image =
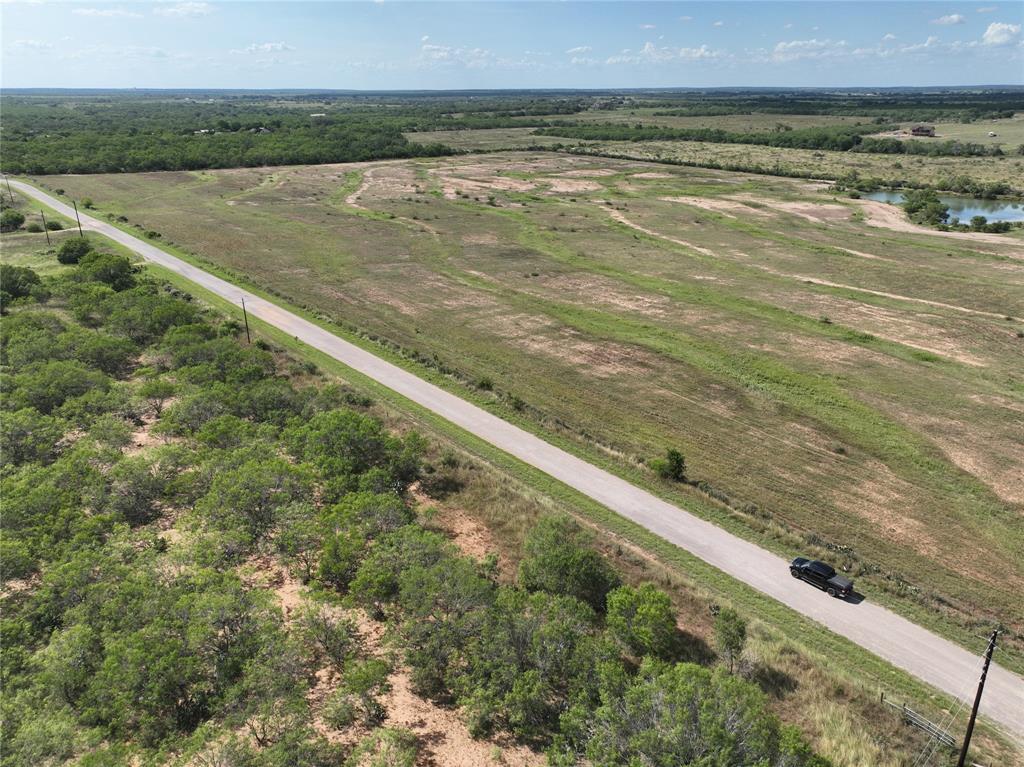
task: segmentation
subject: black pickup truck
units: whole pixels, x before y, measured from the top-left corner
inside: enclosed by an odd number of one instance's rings
[[[797,556],[790,565],[790,571],[792,576],[808,582],[827,592],[831,596],[839,598],[845,598],[853,594],[853,581],[837,574],[833,567],[825,563]]]

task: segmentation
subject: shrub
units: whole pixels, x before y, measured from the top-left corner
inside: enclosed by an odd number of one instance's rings
[[[737,612],[731,608],[724,608],[719,611],[715,621],[715,641],[720,653],[728,663],[730,672],[734,669],[735,662],[743,652],[746,640],[747,625],[745,620],[741,618]]]
[[[60,263],[65,264],[76,264],[87,254],[93,251],[93,247],[89,240],[83,237],[69,239],[62,243],[57,252],[57,258]]]
[[[132,264],[127,257],[111,254],[92,251],[85,254],[79,259],[79,268],[82,275],[90,281],[100,282],[109,285],[114,291],[121,291],[133,287],[135,283]]]
[[[582,540],[582,530],[567,517],[545,517],[531,530],[524,541],[524,557],[520,565],[519,576],[520,584],[529,591],[542,591],[573,596],[600,612],[606,608],[606,595],[620,584],[618,576],[598,553],[586,546]]]
[[[64,229],[64,225],[60,221],[54,220],[47,220],[45,226],[46,229],[52,231],[60,231]]]
[[[607,626],[614,637],[636,656],[651,655],[666,658],[670,655],[676,630],[675,616],[669,596],[648,582],[635,589],[628,586],[623,586],[611,592],[607,599]]]
[[[6,312],[9,303],[14,299],[22,298],[32,295],[34,290],[37,290],[41,283],[38,275],[30,268],[13,266],[8,264],[0,264],[0,312]]]
[[[39,233],[43,231],[43,227],[39,223],[33,222],[26,226],[26,231],[32,233]]]
[[[17,230],[23,225],[25,218],[21,212],[13,209],[6,209],[0,216],[0,232],[12,232]]]
[[[657,459],[651,462],[651,467],[661,478],[677,482],[686,482],[686,472],[685,459],[681,452],[675,448],[671,448],[666,451],[666,455],[664,459]]]

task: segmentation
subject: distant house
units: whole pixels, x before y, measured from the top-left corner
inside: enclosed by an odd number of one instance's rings
[[[911,133],[913,136],[930,137],[935,137],[935,127],[930,125],[921,125],[916,125],[911,128]]]
[[[309,115],[312,118],[323,118],[327,116],[326,113],[313,113]]]

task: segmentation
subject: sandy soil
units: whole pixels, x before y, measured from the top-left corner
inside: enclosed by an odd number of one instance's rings
[[[603,189],[602,185],[594,181],[551,178],[547,179],[552,193],[580,193],[584,192],[597,191]]]
[[[671,309],[671,301],[665,296],[649,294],[642,295],[632,294],[621,290],[621,286],[612,280],[589,274],[559,274],[545,279],[543,283],[545,288],[552,290],[563,296],[568,294],[589,305],[599,303],[642,314],[653,316],[663,316]]]
[[[558,175],[571,178],[576,177],[580,177],[584,178],[591,177],[605,177],[615,175],[620,171],[608,168],[594,168],[592,169],[577,169],[563,172]]]
[[[645,172],[641,173],[632,174],[632,178],[645,179],[669,179],[673,178],[672,174],[653,172]]]
[[[772,209],[798,216],[815,223],[824,223],[849,219],[851,215],[850,209],[843,205],[825,203],[782,201],[771,198],[752,195],[737,195],[732,199],[757,203]]]
[[[731,218],[736,218],[738,214],[765,216],[765,212],[746,204],[727,198],[684,197],[664,197],[659,199],[669,202],[675,202],[719,213]]]
[[[531,767],[545,764],[545,757],[521,746],[506,742],[501,744],[490,740],[474,740],[455,710],[440,707],[415,695],[412,690],[408,671],[401,669],[390,677],[392,689],[382,700],[389,713],[386,725],[410,730],[418,737],[422,751],[416,765],[435,767],[483,767],[489,765],[502,765],[506,767]]]

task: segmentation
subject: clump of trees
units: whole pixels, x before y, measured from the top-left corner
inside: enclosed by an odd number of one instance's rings
[[[949,217],[948,207],[939,198],[937,193],[931,189],[911,190],[905,193],[903,207],[910,219],[916,223],[936,226],[946,223]]]
[[[25,215],[20,211],[13,208],[5,208],[0,215],[0,232],[8,233],[18,230],[25,223]]]
[[[93,246],[90,240],[84,237],[66,239],[60,246],[57,251],[57,259],[60,263],[68,265],[77,264],[82,258],[93,250]]]

